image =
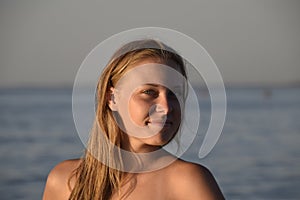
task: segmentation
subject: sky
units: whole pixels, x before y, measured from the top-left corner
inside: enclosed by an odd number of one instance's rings
[[[167,0],[163,1],[159,0],[146,1],[136,0],[119,1],[113,0],[109,1],[55,0],[0,0],[0,87],[49,87],[72,86],[78,69],[86,56],[96,45],[113,35],[129,29],[149,26],[169,28],[183,33],[193,38],[205,48],[217,65],[226,84],[239,85],[291,85],[300,83],[300,0],[292,0],[189,0],[185,1]]]

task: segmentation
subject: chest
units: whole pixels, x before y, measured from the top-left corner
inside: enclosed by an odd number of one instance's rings
[[[159,200],[163,200],[168,199],[169,194],[168,183],[167,179],[163,176],[159,176],[154,175],[150,176],[138,176],[133,179],[128,183],[121,189],[121,195],[123,195],[127,192],[128,196],[123,199],[130,200],[141,200],[139,199],[148,200],[154,200],[152,199]],[[114,194],[111,200],[115,200],[120,199],[120,195]]]

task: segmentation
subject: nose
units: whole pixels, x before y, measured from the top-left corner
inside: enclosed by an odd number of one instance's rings
[[[171,112],[172,112],[173,108],[172,101],[169,100],[171,99],[169,99],[167,94],[162,94],[158,97],[155,108],[156,112],[158,112],[162,113],[167,114]]]

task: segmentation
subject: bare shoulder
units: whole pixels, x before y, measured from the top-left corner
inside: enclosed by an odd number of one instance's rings
[[[82,161],[79,159],[75,159],[73,160],[67,160],[60,163],[53,168],[50,172],[48,176],[43,196],[43,200],[54,199],[60,200],[61,199],[68,199],[69,196],[71,191],[70,190],[68,183],[69,179],[74,171],[79,165]],[[73,185],[75,181],[75,177],[70,182],[71,186]]]
[[[170,191],[176,191],[172,193],[172,199],[193,199],[216,200],[224,199],[224,198],[220,189],[215,179],[210,171],[205,167],[201,165],[181,160],[176,160],[173,164],[169,166],[168,172],[169,176],[168,180],[170,180]]]

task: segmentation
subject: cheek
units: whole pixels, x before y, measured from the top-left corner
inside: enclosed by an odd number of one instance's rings
[[[172,106],[174,110],[175,113],[180,115],[181,111],[181,105],[178,100],[173,100],[172,102]]]
[[[132,120],[137,124],[141,124],[149,115],[149,111],[150,107],[149,104],[143,101],[135,99],[136,98],[131,98],[129,101],[128,109],[131,120]]]
[[[176,104],[175,102],[173,109],[174,107],[173,114],[174,120],[175,120],[177,125],[179,126],[181,122],[182,118],[181,109],[181,107],[178,101]]]

